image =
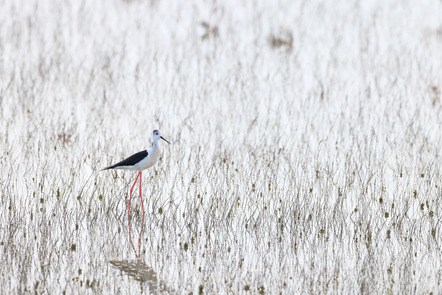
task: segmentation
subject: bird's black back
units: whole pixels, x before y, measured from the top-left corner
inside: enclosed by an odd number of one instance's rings
[[[144,158],[148,156],[148,154],[147,150],[144,150],[133,155],[126,159],[111,166],[107,167],[101,170],[104,170],[117,168],[123,166],[132,166],[143,160]]]

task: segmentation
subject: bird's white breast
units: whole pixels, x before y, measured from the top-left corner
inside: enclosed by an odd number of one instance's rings
[[[134,170],[144,170],[151,167],[158,161],[160,154],[159,147],[157,146],[156,148],[152,148],[148,150],[148,156],[144,159],[135,165],[134,166]]]

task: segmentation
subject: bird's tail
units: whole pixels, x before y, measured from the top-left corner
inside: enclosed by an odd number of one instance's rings
[[[109,166],[100,170],[101,171],[112,169],[116,168],[115,167],[115,165],[111,165],[113,166]]]

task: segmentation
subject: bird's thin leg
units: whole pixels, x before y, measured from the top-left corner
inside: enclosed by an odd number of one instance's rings
[[[141,228],[139,235],[138,246],[138,258],[140,258],[141,243],[141,239],[144,226],[145,214],[144,206],[143,202],[142,193],[142,173],[140,170],[140,179],[139,192],[141,201],[142,215],[143,213]]]
[[[129,235],[129,240],[131,244],[132,248],[137,256],[136,250],[132,241],[131,236],[131,232],[130,217],[131,203],[132,193],[135,186],[137,182],[141,172],[140,171],[137,175],[136,179],[134,183],[131,188],[130,192],[130,196],[128,210],[128,217]]]

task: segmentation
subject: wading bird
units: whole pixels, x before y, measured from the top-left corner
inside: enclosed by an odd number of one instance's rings
[[[136,255],[136,251],[131,238],[130,214],[132,193],[135,186],[139,178],[139,192],[141,201],[142,213],[143,215],[142,220],[142,224],[138,244],[138,258],[140,258],[140,248],[141,236],[143,228],[145,216],[143,200],[142,195],[142,171],[153,166],[156,163],[160,156],[160,150],[158,140],[162,139],[170,144],[170,142],[163,138],[159,130],[154,130],[152,134],[152,146],[150,149],[139,152],[122,161],[101,170],[116,169],[123,169],[139,171],[130,191],[130,196],[128,209],[129,229],[129,237],[132,247]]]

